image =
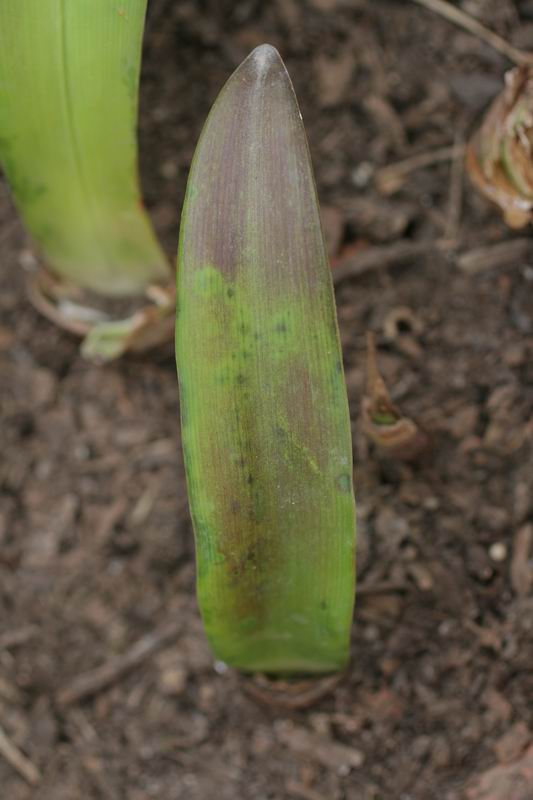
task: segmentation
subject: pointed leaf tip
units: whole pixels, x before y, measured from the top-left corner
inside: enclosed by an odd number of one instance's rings
[[[256,69],[258,74],[268,72],[273,66],[280,67],[285,71],[285,65],[277,49],[269,44],[262,44],[253,50],[241,66],[243,67],[248,63]]]
[[[271,93],[276,84],[285,98],[284,103],[297,105],[296,99],[289,74],[278,50],[270,44],[263,44],[254,49],[235,71],[226,84],[226,88],[235,83],[239,85],[240,92],[244,94],[251,91],[259,96]]]
[[[329,282],[329,273],[319,220],[317,199],[307,141],[298,104],[289,75],[277,50],[266,43],[255,49],[229,78],[214,105],[201,135],[188,181],[187,196],[182,219],[181,256],[180,282],[187,282],[187,274],[208,264],[214,265],[228,277],[234,277],[242,268],[249,272],[251,260],[263,265],[265,273],[276,279],[277,265],[285,262],[290,265],[294,283],[299,284],[298,271],[307,272],[310,284],[316,283],[317,268]],[[296,242],[301,237],[299,259],[296,253]],[[318,268],[313,265],[317,258],[320,263]]]

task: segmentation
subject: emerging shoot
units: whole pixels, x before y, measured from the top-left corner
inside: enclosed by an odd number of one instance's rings
[[[414,460],[427,450],[429,445],[429,439],[411,418],[405,417],[392,401],[384,381],[378,370],[375,340],[373,334],[368,331],[367,336],[367,391],[362,400],[361,408],[363,428],[370,440],[378,447],[381,452],[389,457],[407,461]]]
[[[350,423],[330,273],[320,222],[318,203],[304,127],[290,79],[277,51],[266,44],[254,50],[227,82],[212,110],[200,138],[191,169],[181,227],[178,266],[177,360],[181,397],[182,435],[191,511],[196,535],[198,596],[207,635],[217,658],[243,670],[281,674],[333,672],[347,662],[354,597],[355,532]]]
[[[500,208],[508,225],[513,228],[521,228],[531,222],[533,206],[533,66],[522,66],[507,72],[505,89],[493,102],[479,130],[470,142],[467,152],[467,166],[471,179],[480,191]]]

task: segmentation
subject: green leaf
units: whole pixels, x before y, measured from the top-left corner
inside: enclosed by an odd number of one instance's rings
[[[340,669],[347,660],[354,596],[355,533],[350,424],[331,281],[309,153],[301,116],[287,71],[275,48],[265,45],[256,49],[230,78],[213,107],[198,144],[190,174],[182,220],[178,261],[177,361],[181,394],[182,438],[197,551],[197,590],[207,636],[218,658],[243,670],[277,673],[316,673]]]
[[[2,0],[0,7],[0,159],[24,221],[46,257],[49,267],[57,274],[81,286],[107,294],[126,294],[140,292],[148,283],[167,279],[171,273],[141,203],[137,174],[136,118],[138,86],[146,0]]]

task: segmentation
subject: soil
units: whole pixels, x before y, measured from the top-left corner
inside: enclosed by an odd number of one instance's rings
[[[292,76],[306,122],[335,272],[365,251],[407,243],[422,244],[382,266],[337,281],[338,309],[352,415],[358,508],[358,578],[361,589],[354,619],[351,666],[335,687],[304,709],[278,708],[251,695],[244,680],[210,656],[194,600],[194,554],[179,441],[178,397],[172,348],[100,368],[83,361],[73,340],[32,311],[25,294],[24,269],[36,262],[34,253],[3,183],[0,187],[1,294],[0,703],[0,795],[3,800],[285,800],[527,800],[533,798],[533,579],[531,567],[533,457],[533,268],[529,231],[513,234],[462,174],[462,160],[447,153],[385,185],[381,168],[416,155],[461,145],[500,86],[508,63],[486,45],[408,0],[240,0],[151,0],[147,27],[140,119],[141,165],[146,201],[164,243],[173,258],[188,166],[206,113],[225,79],[255,45],[267,41],[279,47]],[[365,331],[376,333],[379,363],[395,402],[428,433],[433,447],[424,460],[412,464],[384,457],[364,436],[359,410],[365,384]],[[463,0],[462,7],[520,47],[533,40],[533,3],[507,0]],[[6,758],[5,736],[23,760],[13,767]],[[478,247],[489,247],[492,257],[478,258]]]

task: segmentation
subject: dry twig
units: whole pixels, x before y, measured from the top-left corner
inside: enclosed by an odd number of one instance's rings
[[[338,284],[349,278],[359,276],[378,269],[393,266],[397,266],[412,259],[435,252],[443,245],[441,241],[430,240],[421,242],[401,241],[388,245],[373,246],[358,252],[354,255],[338,261],[338,265],[332,271],[333,283]]]
[[[287,782],[285,787],[287,792],[291,797],[300,798],[300,800],[323,800],[323,795],[319,793],[307,786],[294,780],[289,779]]]
[[[486,27],[481,23],[457,7],[444,0],[414,0],[414,1],[467,31],[486,43],[499,52],[512,62],[518,65],[533,65],[533,54],[516,48],[500,36]]]
[[[340,770],[346,774],[353,768],[357,769],[364,763],[365,757],[363,753],[352,746],[348,746],[325,736],[309,731],[302,726],[296,725],[289,721],[281,720],[273,725],[278,742],[287,747],[297,755],[308,757],[329,769]]]
[[[358,598],[381,595],[384,594],[391,594],[407,592],[410,588],[407,583],[395,581],[389,581],[373,582],[375,583],[369,582],[357,585],[356,594]]]
[[[13,743],[8,737],[4,730],[0,726],[0,754],[19,774],[30,786],[34,786],[41,780],[41,774],[37,768]]]
[[[465,273],[473,275],[506,264],[512,265],[513,263],[530,257],[533,249],[533,243],[530,238],[522,237],[472,249],[461,254],[457,260],[457,267]]]
[[[341,284],[346,280],[363,275],[376,270],[399,266],[413,259],[435,253],[448,253],[457,246],[457,241],[441,239],[426,241],[399,241],[389,245],[371,246],[339,261],[332,271],[332,275],[335,285]],[[492,269],[502,264],[524,259],[530,256],[533,246],[532,240],[523,237],[471,249],[458,255],[456,264],[461,271],[470,274]]]
[[[465,152],[465,144],[455,143],[454,145],[443,147],[413,155],[398,162],[381,167],[375,172],[374,180],[379,191],[385,195],[391,195],[400,189],[406,176],[416,170],[439,163],[462,158]]]
[[[0,635],[0,650],[7,649],[14,647],[23,645],[37,634],[38,630],[36,626],[32,625],[28,625],[19,629],[7,631]]]
[[[515,535],[513,547],[513,554],[510,571],[511,581],[514,591],[520,596],[524,597],[528,595],[533,587],[533,524],[526,524],[519,529]]]
[[[79,676],[68,686],[57,694],[57,701],[60,706],[65,707],[70,706],[99,692],[106,689],[129,672],[141,664],[160,649],[175,639],[179,634],[182,628],[182,620],[176,620],[143,637],[137,642],[124,654],[111,659],[102,665]]]
[[[451,162],[449,195],[446,226],[443,236],[444,240],[453,242],[457,240],[461,217],[462,202],[463,194],[464,158],[465,146],[461,134],[457,134],[453,149],[454,155]]]

